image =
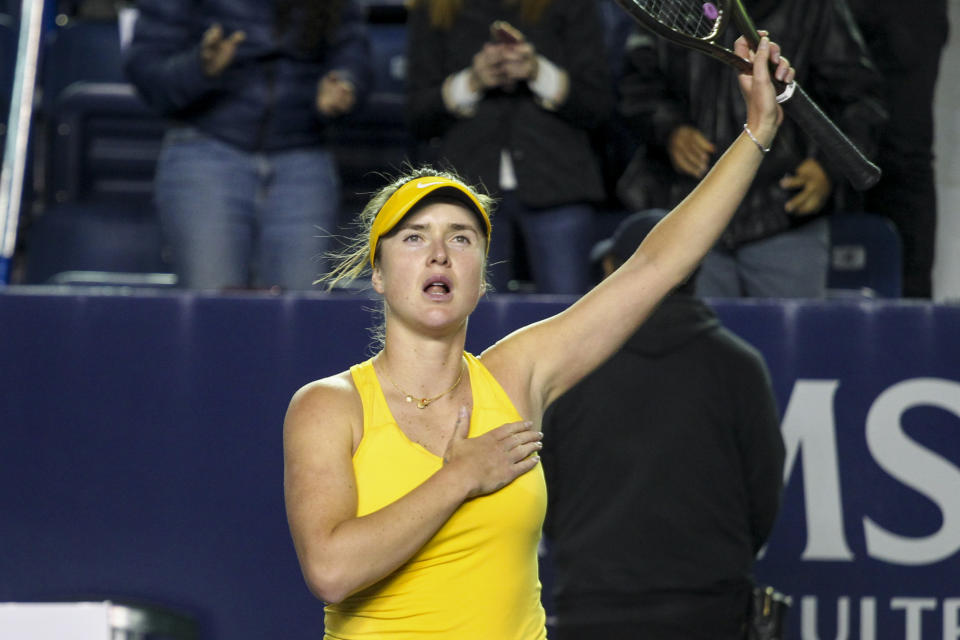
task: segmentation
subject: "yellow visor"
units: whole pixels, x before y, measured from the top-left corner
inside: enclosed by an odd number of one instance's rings
[[[442,190],[443,194],[459,200],[482,219],[485,227],[488,252],[490,243],[491,225],[488,214],[484,208],[470,191],[457,182],[440,176],[425,176],[407,182],[393,193],[379,211],[371,227],[369,243],[370,263],[374,265],[376,248],[380,238],[390,232],[416,204],[429,194],[434,194]]]

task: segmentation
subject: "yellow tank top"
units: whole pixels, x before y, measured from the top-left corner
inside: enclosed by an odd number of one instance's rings
[[[495,493],[465,501],[422,549],[392,575],[338,603],[325,607],[325,638],[329,640],[387,639],[394,640],[421,640],[428,638],[459,640],[541,640],[545,638],[545,614],[541,604],[537,552],[546,505],[546,488],[542,468],[538,466]],[[358,494],[358,516],[366,515],[392,503],[425,481],[442,466],[442,460],[405,436],[391,414],[370,361],[351,367],[352,378],[361,396],[364,416],[362,439],[353,458]],[[503,389],[477,357],[465,353],[473,397],[470,437],[478,436],[503,424],[522,420]]]

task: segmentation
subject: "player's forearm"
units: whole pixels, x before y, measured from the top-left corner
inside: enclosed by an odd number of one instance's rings
[[[326,533],[306,532],[303,544],[298,545],[301,567],[308,585],[316,596],[328,602],[339,602],[351,594],[384,578],[401,566],[417,553],[443,525],[463,502],[469,493],[469,486],[455,470],[444,467],[415,489],[395,502],[368,515],[343,521]]]

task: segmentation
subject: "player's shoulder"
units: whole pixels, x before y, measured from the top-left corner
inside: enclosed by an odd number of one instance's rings
[[[330,422],[330,417],[351,418],[358,414],[362,416],[362,409],[358,393],[349,370],[309,382],[298,389],[293,395],[288,406],[286,423],[289,427],[304,423]]]

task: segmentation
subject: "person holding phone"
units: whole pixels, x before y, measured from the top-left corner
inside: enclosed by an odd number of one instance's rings
[[[410,10],[408,21],[409,118],[416,137],[432,146],[436,163],[453,165],[468,180],[485,184],[500,198],[491,265],[492,290],[506,292],[511,281],[526,279],[525,265],[538,292],[582,294],[590,285],[588,254],[593,238],[593,206],[606,198],[599,162],[591,145],[591,133],[612,114],[613,100],[600,14],[596,3],[573,0],[478,0],[468,3],[451,0],[416,0]]]

